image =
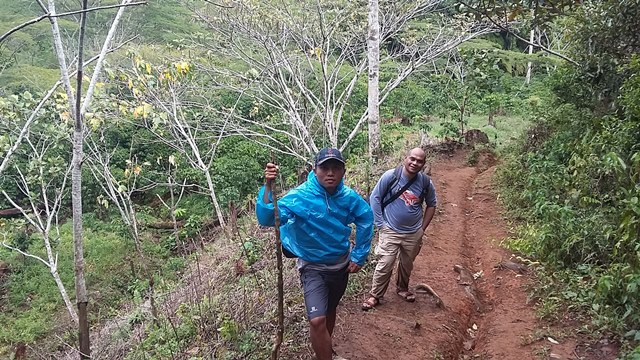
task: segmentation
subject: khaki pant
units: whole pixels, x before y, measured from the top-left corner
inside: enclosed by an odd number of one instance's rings
[[[408,234],[399,234],[385,227],[379,231],[379,240],[374,252],[379,256],[373,278],[373,283],[370,295],[378,299],[382,298],[386,292],[388,287],[396,259],[398,259],[397,271],[397,279],[396,283],[397,291],[408,291],[409,280],[413,267],[413,262],[421,250],[423,230],[419,229],[417,232]]]

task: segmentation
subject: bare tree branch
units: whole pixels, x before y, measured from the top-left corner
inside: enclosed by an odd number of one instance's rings
[[[66,93],[69,106],[69,110],[73,118],[75,119],[75,95],[71,83],[67,64],[65,52],[62,41],[60,29],[58,23],[58,19],[55,17],[48,17],[51,24],[54,47],[59,65],[59,69],[61,73],[61,81]],[[48,10],[50,14],[55,15],[56,13],[55,4],[54,0],[48,0]]]
[[[92,77],[86,93],[84,101],[80,110],[81,115],[85,113],[92,99],[95,86],[102,70],[102,65],[109,49],[109,46],[116,32],[117,27],[124,12],[125,6],[128,6],[132,4],[131,0],[122,0],[117,13],[113,20],[102,47],[101,51],[100,51]],[[146,2],[142,2],[136,4],[141,4]]]
[[[215,6],[222,8],[232,8],[232,6],[228,6],[213,2],[214,1],[208,0],[203,0],[206,2]]]
[[[144,254],[142,250],[140,239],[138,222],[135,208],[132,199],[132,195],[138,191],[145,191],[155,186],[154,184],[144,187],[138,187],[137,184],[138,175],[135,170],[135,157],[133,153],[133,140],[131,143],[129,158],[132,165],[127,178],[120,182],[114,175],[111,168],[111,159],[118,146],[109,151],[106,147],[104,140],[104,135],[102,132],[99,137],[102,144],[98,144],[92,137],[88,137],[87,146],[89,156],[87,158],[90,170],[103,192],[117,208],[121,216],[122,221],[127,227],[132,238],[137,253],[144,261]],[[146,263],[142,265],[146,270]]]
[[[44,264],[45,266],[50,267],[50,265],[47,261],[36,255],[25,252],[17,248],[13,247],[9,245],[4,242],[3,241],[0,245],[10,250],[15,251],[26,257],[32,258],[37,260]]]
[[[577,66],[581,66],[578,62],[566,56],[551,49],[546,47],[539,43],[535,43],[524,38],[519,35],[508,27],[495,21],[492,17],[487,15],[483,12],[481,10],[477,9],[462,1],[458,1],[463,5],[467,7],[473,11],[485,17],[486,18],[497,27],[509,33],[515,37],[522,42],[540,49],[548,53],[558,57],[571,63]]]
[[[89,12],[107,9],[118,8],[122,8],[128,6],[146,5],[148,3],[145,1],[131,3],[115,5],[110,5],[100,6],[84,10],[80,10],[62,13],[57,14],[48,12],[45,14],[21,24],[16,26],[0,36],[0,44],[8,37],[12,34],[28,26],[39,22],[43,20],[48,18],[68,16],[73,15]]]
[[[145,124],[149,130],[162,142],[183,155],[192,167],[201,171],[207,182],[207,189],[221,226],[225,226],[224,216],[218,201],[211,171],[211,166],[215,157],[216,150],[223,136],[228,136],[225,131],[227,120],[221,122],[216,119],[212,124],[208,124],[200,118],[194,118],[193,111],[196,107],[183,99],[190,83],[187,79],[181,79],[185,81],[164,81],[154,85],[150,85],[144,81],[140,81],[136,99],[151,106],[163,113],[164,126],[160,132],[153,124]],[[144,75],[140,74],[136,66],[130,78],[139,79],[144,79]]]
[[[294,6],[278,3],[252,3],[237,1],[232,9],[216,9],[208,14],[205,9],[195,10],[198,17],[203,20],[211,31],[213,42],[204,44],[223,58],[237,59],[234,68],[201,62],[197,65],[200,72],[207,75],[216,90],[236,93],[246,101],[251,101],[256,109],[266,108],[279,114],[268,120],[256,120],[251,114],[232,114],[237,121],[231,128],[240,136],[260,138],[262,145],[271,140],[262,135],[282,126],[293,147],[281,151],[298,153],[309,159],[321,145],[330,145],[344,149],[359,132],[367,115],[366,109],[355,109],[363,114],[345,130],[343,118],[348,108],[353,117],[354,106],[351,100],[366,70],[366,19],[359,5],[335,6],[331,3],[311,0],[301,0]],[[409,1],[385,2],[386,8],[381,9],[380,43],[393,40],[401,44],[398,49],[388,51],[384,61],[393,61],[398,70],[384,85],[380,93],[379,105],[408,77],[421,67],[429,64],[437,57],[450,51],[462,42],[496,29],[470,20],[434,17],[425,35],[410,42],[402,42],[402,35],[408,25],[439,10],[442,0],[425,0],[417,2]],[[271,145],[280,146],[282,142],[275,142]],[[339,138],[346,133],[348,138]]]
[[[36,228],[42,239],[47,256],[47,260],[6,244],[2,245],[23,255],[39,260],[48,268],[58,288],[59,292],[72,319],[77,323],[78,317],[58,272],[58,253],[53,251],[51,232],[54,221],[58,240],[60,236],[57,218],[59,210],[63,200],[71,168],[69,167],[57,177],[49,174],[45,177],[45,167],[47,162],[43,161],[54,144],[59,142],[60,138],[67,135],[63,132],[56,134],[41,134],[37,142],[33,142],[30,138],[26,138],[30,148],[27,154],[29,161],[34,165],[31,174],[25,174],[20,168],[16,166],[17,177],[16,184],[23,196],[23,200],[29,201],[30,211],[21,206],[3,190],[2,193],[10,204],[19,210],[27,222]],[[39,188],[30,188],[30,180],[38,184]],[[48,192],[53,192],[53,198],[49,197]],[[32,177],[28,175],[35,175],[35,181]],[[55,178],[57,182],[53,183]]]

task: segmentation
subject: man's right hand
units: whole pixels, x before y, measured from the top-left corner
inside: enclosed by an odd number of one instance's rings
[[[272,163],[267,163],[267,164],[264,171],[265,178],[265,182],[268,183],[276,179],[276,178],[278,174],[279,170],[278,166]]]
[[[265,189],[262,201],[266,204],[270,203],[269,194],[272,190],[272,185],[277,176],[279,171],[278,166],[272,163],[267,163],[264,171],[265,181]]]

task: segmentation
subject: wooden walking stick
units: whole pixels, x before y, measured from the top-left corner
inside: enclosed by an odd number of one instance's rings
[[[280,220],[277,202],[277,197],[274,190],[275,181],[271,180],[268,180],[272,195],[272,201],[274,205],[275,231],[277,268],[278,273],[277,277],[278,295],[277,313],[278,319],[275,342],[272,349],[271,356],[271,360],[277,360],[279,356],[279,351],[283,340],[284,326],[284,311],[283,300],[284,296],[283,283],[283,272],[282,249],[280,230]],[[272,163],[274,163],[272,152]]]

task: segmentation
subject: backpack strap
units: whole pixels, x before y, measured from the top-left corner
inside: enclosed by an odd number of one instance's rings
[[[431,188],[431,178],[427,175],[423,173],[422,172],[423,180],[423,186],[420,197],[420,201],[421,205],[422,203],[426,198]]]
[[[382,199],[388,195],[389,195],[394,186],[398,184],[400,180],[401,176],[402,166],[398,166],[400,167],[395,168],[390,179],[382,197]]]
[[[417,174],[404,185],[399,191],[395,193],[387,200],[382,202],[381,207],[382,211],[384,211],[384,208],[399,197],[403,193],[417,180],[419,174]],[[389,186],[383,198],[387,196],[393,188],[395,184],[399,183],[401,175],[402,167],[403,166],[399,166],[394,172],[394,178],[392,178]]]
[[[399,166],[394,169],[394,170],[386,188],[381,198],[382,202],[381,207],[384,212],[384,208],[387,204],[388,203],[384,202],[384,198],[388,196],[391,192],[392,189],[399,183],[401,175],[402,167],[403,166]]]

